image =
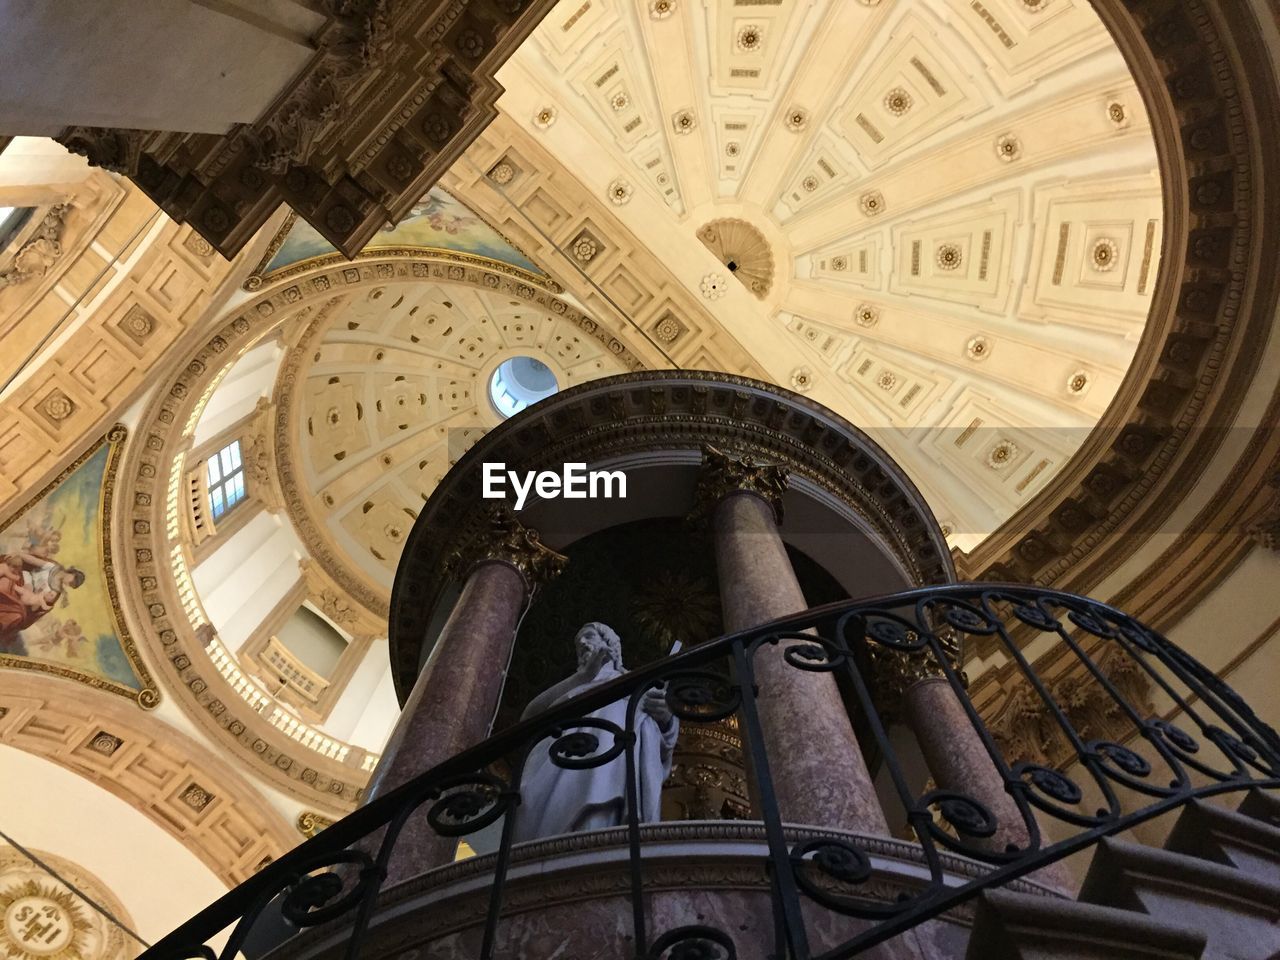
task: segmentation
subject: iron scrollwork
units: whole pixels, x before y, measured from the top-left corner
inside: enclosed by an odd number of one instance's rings
[[[347,960],[354,960],[377,903],[388,857],[414,809],[425,805],[428,827],[443,838],[464,837],[501,824],[501,845],[471,864],[487,877],[489,902],[481,959],[492,960],[499,923],[516,922],[520,910],[507,906],[515,805],[520,801],[520,759],[541,743],[557,767],[581,771],[627,757],[629,801],[625,829],[631,931],[628,949],[647,960],[735,960],[739,949],[727,931],[706,923],[652,931],[649,838],[635,814],[635,714],[648,691],[662,689],[673,716],[709,729],[729,722],[749,755],[759,834],[767,847],[775,954],[846,959],[989,888],[1044,868],[1077,850],[1200,798],[1258,788],[1280,788],[1280,739],[1227,685],[1169,641],[1118,611],[1083,597],[1021,585],[959,584],[828,606],[705,643],[601,685],[491,738],[340,820],[263,870],[147,951],[146,960],[214,959],[207,942],[227,926],[235,928],[222,956],[235,953],[267,905],[278,900],[282,916],[298,928],[352,921]],[[757,703],[779,668],[803,672],[808,686],[833,682],[841,695],[828,701],[848,710],[866,755],[880,757],[891,800],[885,816],[914,829],[920,868],[911,888],[887,896],[871,838],[825,824],[784,822],[771,772],[790,760],[765,747]],[[881,665],[891,661],[929,675],[928,695],[953,697],[947,737],[964,737],[971,770],[987,770],[980,788],[931,768],[934,784],[908,772],[901,738],[890,737],[890,725],[923,721],[882,712],[877,695]],[[982,711],[970,696],[959,652],[966,636],[981,636],[1003,652],[1012,674],[1004,703]],[[810,948],[834,928],[814,929],[822,910],[862,920],[844,942]],[[1027,635],[1054,643],[1053,674],[1048,677],[1026,657]],[[594,716],[603,706],[627,702],[626,726]],[[946,857],[964,855],[967,873],[948,873]],[[804,747],[820,755],[831,746],[813,741]],[[1055,820],[1051,843],[1039,823]],[[757,675],[754,663],[764,656],[771,666]],[[830,708],[805,702],[795,711]]]

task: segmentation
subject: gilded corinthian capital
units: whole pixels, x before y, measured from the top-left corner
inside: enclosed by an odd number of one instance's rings
[[[538,532],[521,524],[507,508],[497,507],[490,512],[483,528],[466,546],[458,550],[448,559],[447,564],[456,575],[465,576],[478,565],[489,562],[501,562],[513,567],[522,575],[529,590],[549,581],[562,572],[567,562],[567,558],[542,544]]]
[[[887,715],[897,715],[906,692],[918,683],[929,679],[946,679],[946,674],[932,648],[927,646],[915,651],[900,651],[872,643],[870,647],[870,656],[874,674],[874,693],[878,710]],[[961,669],[962,657],[960,638],[954,629],[945,626],[936,632],[949,665],[959,674],[962,685],[968,686],[967,678]]]
[[[697,522],[710,518],[721,501],[734,493],[749,493],[758,496],[770,506],[778,523],[782,521],[782,499],[788,487],[788,472],[784,467],[758,463],[749,456],[737,457],[706,444],[703,448],[703,459],[696,494],[696,505],[690,519]]]

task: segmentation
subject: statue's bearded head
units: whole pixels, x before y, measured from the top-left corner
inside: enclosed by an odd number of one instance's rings
[[[580,668],[586,665],[594,652],[601,649],[607,650],[617,672],[624,672],[620,638],[608,625],[592,621],[581,628],[575,638],[575,646],[577,654],[577,661]]]

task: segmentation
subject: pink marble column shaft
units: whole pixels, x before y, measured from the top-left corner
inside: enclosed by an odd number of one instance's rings
[[[377,798],[488,737],[497,706],[517,624],[526,599],[526,581],[520,572],[507,562],[482,562],[472,570],[392,732],[370,784],[369,799]],[[439,837],[426,821],[424,806],[409,819],[398,839],[389,867],[388,884],[452,861],[457,840]]]
[[[782,654],[786,644],[761,646],[753,663],[759,689],[757,701],[773,781],[783,821],[848,829],[865,833],[890,834],[858,743],[832,674],[802,671],[786,663]],[[751,492],[730,493],[714,509],[714,535],[724,621],[727,631],[736,632],[808,608],[777,527],[772,506]]]
[[[903,692],[905,719],[915,734],[927,766],[938,788],[964,794],[981,803],[997,819],[997,831],[990,839],[972,841],[976,846],[1001,852],[1011,845],[1025,850],[1030,841],[1030,835],[1016,803],[1005,789],[1003,780],[959,699],[945,678],[932,676],[914,683]],[[1031,878],[1060,890],[1069,891],[1075,887],[1064,864],[1058,863],[1035,872]]]

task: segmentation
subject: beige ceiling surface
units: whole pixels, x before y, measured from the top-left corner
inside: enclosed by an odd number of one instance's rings
[[[915,478],[961,549],[980,542],[1054,475],[1101,417],[1129,365],[1143,328],[1160,259],[1162,200],[1155,149],[1139,95],[1118,51],[1086,0],[563,0],[502,70],[500,109],[539,138],[570,176],[609,201],[616,217],[699,296],[778,383],[806,391],[870,431]]]
[[[303,359],[296,373],[295,397],[287,399],[295,421],[290,431],[307,505],[331,548],[379,594],[388,596],[401,549],[419,509],[454,461],[501,419],[487,396],[491,373],[506,359],[525,354],[550,365],[561,387],[630,370],[627,360],[565,315],[558,315],[529,300],[512,299],[502,291],[425,281],[376,287],[327,306],[312,323],[294,357]],[[286,366],[285,381],[295,377]]]

